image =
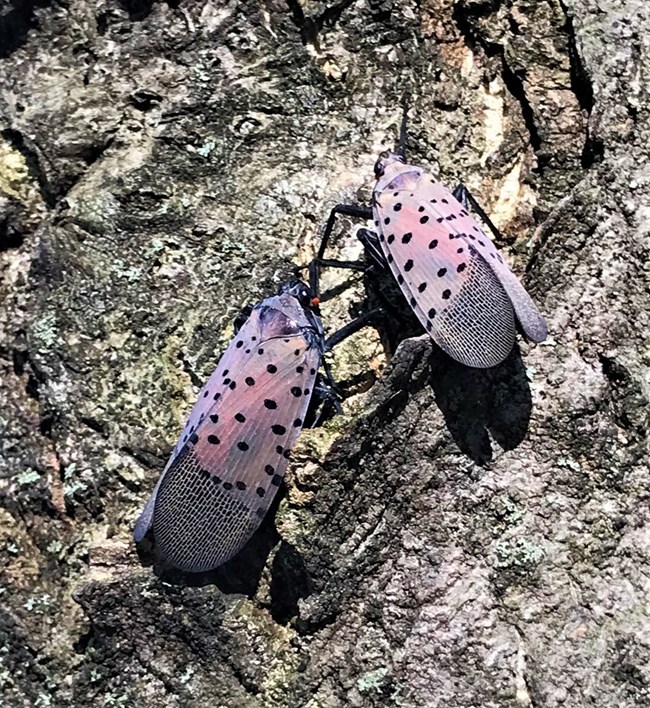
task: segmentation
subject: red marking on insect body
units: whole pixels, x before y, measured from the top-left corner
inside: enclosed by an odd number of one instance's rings
[[[515,314],[527,336],[534,341],[541,341],[548,335],[544,319],[519,281],[481,227],[446,188],[421,168],[404,164],[399,156],[389,153],[380,158],[379,175],[373,196],[373,218],[378,227],[381,247],[400,287],[425,329],[445,352],[462,363],[476,367],[490,367],[499,363],[511,352],[515,339]]]
[[[320,361],[323,331],[320,321],[310,309],[307,287],[299,283],[297,293],[290,289],[259,304],[233,339],[201,392],[171,457],[134,530],[134,538],[139,542],[151,527],[158,549],[165,560],[183,570],[194,572],[209,570],[225,562],[240,550],[259,525],[270,505],[284,476],[291,448],[299,434],[309,406]]]

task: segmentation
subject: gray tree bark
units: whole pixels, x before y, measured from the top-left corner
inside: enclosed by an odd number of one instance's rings
[[[437,706],[454,707],[638,706],[650,703],[650,486],[647,437],[650,353],[650,127],[648,112],[650,12],[646,0],[310,1],[1,0],[0,7],[0,696],[5,706]],[[199,385],[209,374],[232,333],[231,322],[243,304],[260,299],[313,254],[320,226],[334,203],[368,199],[376,153],[394,144],[403,92],[412,92],[409,158],[434,170],[450,186],[463,179],[507,235],[501,247],[548,318],[552,335],[543,346],[521,345],[502,367],[482,372],[452,364],[423,336],[405,339],[391,358],[376,333],[362,332],[331,355],[338,377],[348,383],[346,414],[302,435],[289,471],[286,493],[242,556],[206,577],[159,572],[131,543],[131,527],[164,464]],[[334,331],[367,296],[360,279],[332,272],[326,282],[344,293],[322,307],[327,327]],[[345,257],[359,253],[351,222],[342,219],[334,244]]]

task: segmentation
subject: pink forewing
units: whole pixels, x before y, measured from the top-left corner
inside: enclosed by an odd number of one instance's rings
[[[312,340],[321,333],[312,330],[297,301],[287,294],[269,298],[257,306],[231,342],[193,407],[180,439],[134,529],[135,541],[140,541],[151,526],[161,555],[178,568],[195,572],[216,567],[237,553],[260,524],[283,479],[290,450],[301,430],[313,392],[321,353]]]
[[[375,192],[374,216],[383,251],[401,288],[422,324],[441,348],[454,358],[470,366],[487,367],[497,365],[508,355],[515,341],[515,311],[527,335],[537,341],[545,335],[545,323],[528,295],[483,230],[446,188],[422,170],[405,165],[394,165],[394,178],[383,190]]]
[[[220,390],[224,395],[217,401],[171,465],[158,491],[153,520],[154,536],[163,556],[177,567],[195,572],[218,566],[238,552],[261,522],[283,478],[291,448],[300,432],[314,387],[319,357],[317,349],[308,348],[302,335],[259,341],[255,353],[237,369],[235,390],[216,380],[216,390],[209,388],[211,397]]]

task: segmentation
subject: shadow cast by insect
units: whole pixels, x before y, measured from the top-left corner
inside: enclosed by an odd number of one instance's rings
[[[298,600],[309,596],[312,591],[312,584],[303,557],[293,545],[283,540],[272,562],[270,590],[270,609],[273,620],[281,624],[285,624],[298,614]]]
[[[186,587],[201,587],[214,584],[223,594],[237,594],[253,598],[258,590],[262,574],[273,549],[277,547],[271,566],[271,573],[269,590],[271,615],[276,622],[285,624],[298,613],[298,601],[309,595],[311,586],[303,559],[294,546],[281,538],[274,521],[278,507],[287,491],[283,485],[265,519],[251,538],[237,555],[215,570],[203,573],[187,573],[169,566],[158,560],[152,551],[140,552],[143,565],[153,565],[154,573],[159,579],[172,585]]]
[[[493,453],[490,435],[504,450],[512,450],[522,442],[527,432],[532,410],[532,397],[524,366],[517,346],[499,366],[488,369],[479,369],[467,367],[455,361],[436,347],[431,355],[430,362],[431,371],[430,382],[438,406],[443,414],[448,429],[461,451],[479,465],[485,465],[491,461]]]

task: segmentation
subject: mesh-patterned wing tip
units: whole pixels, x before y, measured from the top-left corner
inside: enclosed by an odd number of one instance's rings
[[[239,552],[263,520],[239,496],[224,489],[219,478],[203,469],[193,449],[186,447],[172,464],[161,486],[157,501],[153,523],[154,535],[159,553],[164,560],[182,571],[195,573],[209,571],[223,564]]]
[[[471,349],[460,348],[457,342],[446,340],[439,335],[433,339],[444,352],[457,361],[467,367],[485,369],[497,366],[505,360],[511,351],[515,340],[513,327],[513,334],[511,338],[506,336],[497,343],[493,343],[491,346]]]

